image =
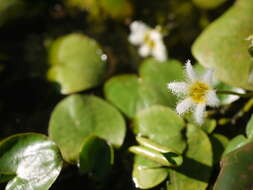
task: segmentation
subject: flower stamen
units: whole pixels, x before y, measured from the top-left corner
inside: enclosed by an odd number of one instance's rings
[[[198,81],[195,82],[190,86],[189,91],[189,95],[195,103],[202,103],[206,102],[206,95],[209,89],[210,89],[208,85],[205,83]]]

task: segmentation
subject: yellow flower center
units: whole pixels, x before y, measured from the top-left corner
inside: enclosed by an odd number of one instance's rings
[[[151,33],[147,32],[144,37],[144,41],[151,49],[154,48],[155,44],[155,42],[152,38],[151,40],[150,34]]]
[[[192,84],[192,85],[189,89],[189,95],[192,99],[194,102],[198,103],[202,103],[206,101],[206,94],[209,89],[210,89],[208,85],[208,84],[201,82],[197,81]]]

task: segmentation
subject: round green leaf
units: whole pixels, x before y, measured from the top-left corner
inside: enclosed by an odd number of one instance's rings
[[[61,87],[61,94],[68,94],[88,89],[97,86],[102,80],[104,76],[106,67],[105,56],[99,46],[94,40],[87,37],[81,34],[74,33],[61,37],[53,42],[49,54],[49,58],[50,68],[48,72],[48,78],[51,80],[59,83]]]
[[[153,106],[139,112],[136,116],[134,120],[133,126],[134,134],[139,135],[146,137],[155,142],[161,145],[172,149],[178,152],[178,153],[182,153],[184,149],[186,144],[182,134],[182,130],[184,129],[185,124],[182,118],[169,108],[161,106]]]
[[[168,190],[172,190],[185,189],[186,186],[188,190],[205,190],[208,185],[209,179],[211,175],[212,168],[212,149],[211,144],[207,135],[200,128],[193,125],[188,125],[187,130],[188,148],[185,155],[183,163],[180,167],[170,170],[170,182],[167,187]]]
[[[146,59],[141,65],[139,71],[141,78],[157,92],[159,93],[160,98],[163,102],[162,101],[162,105],[166,105],[172,107],[176,106],[175,105],[177,100],[175,95],[174,95],[168,90],[167,86],[169,82],[179,81],[183,81],[184,79],[185,73],[183,67],[180,62],[175,60],[171,60],[164,62],[160,62],[154,59],[150,58],[151,59]]]
[[[71,95],[61,101],[55,108],[51,116],[49,126],[49,135],[58,145],[62,153],[64,159],[69,162],[75,163],[79,158],[79,154],[82,148],[82,145],[85,138],[90,135],[94,135],[104,139],[109,143],[117,147],[121,146],[123,142],[126,130],[124,120],[120,113],[113,107],[109,104],[103,100],[99,98],[94,96],[78,95]]]
[[[58,148],[55,143],[47,139],[47,137],[43,135],[32,133],[21,134],[12,136],[5,139],[0,142],[0,181],[5,181],[7,176],[6,174],[12,175],[13,177],[8,183],[5,190],[18,190],[23,189],[44,190],[48,190],[58,176],[61,170],[62,166],[62,159]]]
[[[83,173],[91,172],[95,177],[100,178],[104,178],[108,173],[113,163],[113,148],[109,145],[108,145],[106,141],[98,137],[94,136],[90,136],[86,138],[85,139],[82,148],[81,153],[80,151],[79,163],[80,171]]]
[[[213,189],[216,190],[248,190],[252,189],[253,185],[252,180],[253,182],[253,171],[252,173],[253,167],[253,144],[252,142],[239,148],[234,151],[227,154],[222,160],[220,173]]]
[[[165,168],[158,164],[149,160],[148,160],[141,156],[136,155],[134,161],[133,173],[132,174],[134,183],[137,188],[145,189],[149,189],[158,185],[166,179],[168,175],[168,168]]]
[[[165,101],[163,100],[163,96],[154,89],[149,85],[145,83],[145,81],[135,75],[120,75],[115,77],[114,77],[107,81],[104,87],[104,91],[106,99],[113,103],[116,106],[125,114],[130,118],[133,118],[138,111],[156,104],[162,104],[166,105]]]
[[[240,0],[236,1],[235,5],[231,8],[222,16],[213,23],[207,27],[203,33],[199,36],[193,45],[192,50],[193,54],[199,62],[201,64],[209,68],[214,69],[218,78],[222,81],[231,85],[251,90],[253,89],[252,71],[253,65],[253,60],[248,52],[249,41],[245,40],[249,35],[253,34],[253,27],[252,23],[253,13],[253,7],[252,0]]]

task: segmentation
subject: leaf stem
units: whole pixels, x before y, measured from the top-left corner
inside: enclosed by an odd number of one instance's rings
[[[226,94],[239,96],[245,98],[253,97],[253,92],[245,93],[240,93],[232,91],[226,90],[217,90],[216,93],[219,94]]]

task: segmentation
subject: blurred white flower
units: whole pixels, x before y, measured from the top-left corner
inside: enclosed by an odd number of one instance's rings
[[[249,41],[250,41],[251,45],[250,43],[250,46],[253,46],[253,34],[249,36],[245,39]]]
[[[183,95],[186,97],[182,101],[178,103],[176,109],[177,113],[181,115],[187,111],[192,110],[194,111],[194,117],[195,121],[199,124],[203,123],[204,114],[206,106],[210,106],[214,107],[219,105],[219,100],[216,94],[216,92],[212,87],[212,70],[207,70],[205,74],[201,77],[197,76],[195,72],[192,67],[190,60],[189,59],[186,63],[187,82],[172,82],[168,84],[168,88],[175,94],[181,96],[179,95]]]
[[[139,50],[139,54],[143,57],[146,57],[150,55],[154,57],[159,61],[166,61],[167,59],[167,53],[166,48],[163,42],[163,37],[161,33],[158,28],[153,29],[148,26],[144,23],[140,21],[135,21],[131,23],[130,28],[131,32],[129,36],[129,40],[132,44],[140,46]]]

